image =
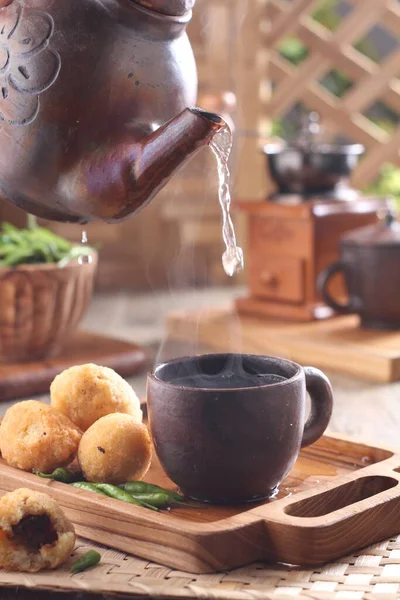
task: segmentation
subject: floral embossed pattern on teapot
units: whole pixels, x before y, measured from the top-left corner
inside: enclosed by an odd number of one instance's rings
[[[0,32],[0,84],[1,88],[0,105],[0,117],[3,122],[9,125],[21,126],[31,124],[37,117],[40,105],[39,95],[51,87],[58,77],[61,66],[60,56],[52,50],[50,43],[54,30],[54,23],[50,16],[32,11],[22,17],[22,6],[17,2],[13,2],[5,13]]]
[[[189,107],[195,103],[197,88],[196,67],[185,29],[191,16],[192,0],[0,0],[0,196],[36,215],[53,220],[85,222],[96,219],[118,221],[137,211],[149,201],[185,161],[211,140],[216,132],[226,127],[224,120],[217,115]]]

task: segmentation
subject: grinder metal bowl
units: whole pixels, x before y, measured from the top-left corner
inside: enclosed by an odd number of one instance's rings
[[[331,193],[338,186],[347,184],[351,174],[357,165],[359,157],[364,151],[364,147],[360,144],[349,144],[345,145],[322,143],[315,141],[320,130],[319,123],[319,116],[315,113],[311,113],[307,118],[297,138],[291,144],[281,143],[269,143],[264,146],[263,151],[267,159],[267,165],[268,171],[276,185],[280,194],[300,194],[306,196]]]

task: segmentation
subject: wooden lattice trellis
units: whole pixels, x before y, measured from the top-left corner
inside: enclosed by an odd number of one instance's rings
[[[366,117],[366,110],[378,101],[382,102],[396,113],[400,115],[400,46],[396,48],[378,64],[360,52],[353,46],[378,23],[400,39],[400,3],[396,0],[347,0],[352,10],[344,17],[336,31],[330,31],[313,19],[311,15],[321,0],[294,0],[289,4],[283,0],[270,0],[267,4],[267,27],[263,27],[264,45],[270,49],[269,76],[276,86],[265,106],[265,112],[269,118],[281,117],[291,106],[300,101],[310,109],[319,112],[329,132],[346,133],[354,140],[365,145],[367,152],[354,174],[353,181],[356,186],[363,186],[375,178],[384,162],[400,165],[400,124],[389,134]],[[289,35],[296,35],[309,50],[307,57],[297,68],[281,56],[278,50],[279,44]],[[332,69],[339,69],[354,81],[352,87],[340,98],[330,93],[320,82],[321,78]]]

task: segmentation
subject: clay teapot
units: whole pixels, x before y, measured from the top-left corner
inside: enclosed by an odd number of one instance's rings
[[[389,202],[384,214],[378,224],[361,228],[344,234],[340,243],[341,252],[339,261],[329,266],[320,274],[317,284],[324,301],[335,310],[341,314],[356,313],[360,315],[362,327],[380,329],[400,329],[400,226],[394,209]],[[331,277],[338,272],[343,273],[349,297],[347,304],[343,304],[331,297],[328,288]]]
[[[186,108],[196,103],[197,79],[194,58],[185,30],[195,0],[0,0],[0,196],[36,215],[50,220],[84,222],[99,219],[112,222],[126,218],[148,203],[179,167],[226,125],[221,116],[194,108]]]

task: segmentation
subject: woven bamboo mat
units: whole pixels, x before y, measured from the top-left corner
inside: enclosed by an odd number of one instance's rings
[[[400,598],[400,535],[328,565],[313,569],[289,568],[285,566],[272,566],[259,563],[228,572],[211,575],[194,575],[176,571],[80,539],[73,557],[60,570],[30,575],[0,571],[0,588],[22,586],[34,590],[89,592],[135,598],[158,598],[170,600],[188,598],[203,600],[274,600],[278,599],[359,600],[396,600]],[[68,574],[71,563],[90,548],[98,548],[102,556],[101,563],[95,568],[74,576]],[[44,600],[45,596],[41,593],[40,598]]]

